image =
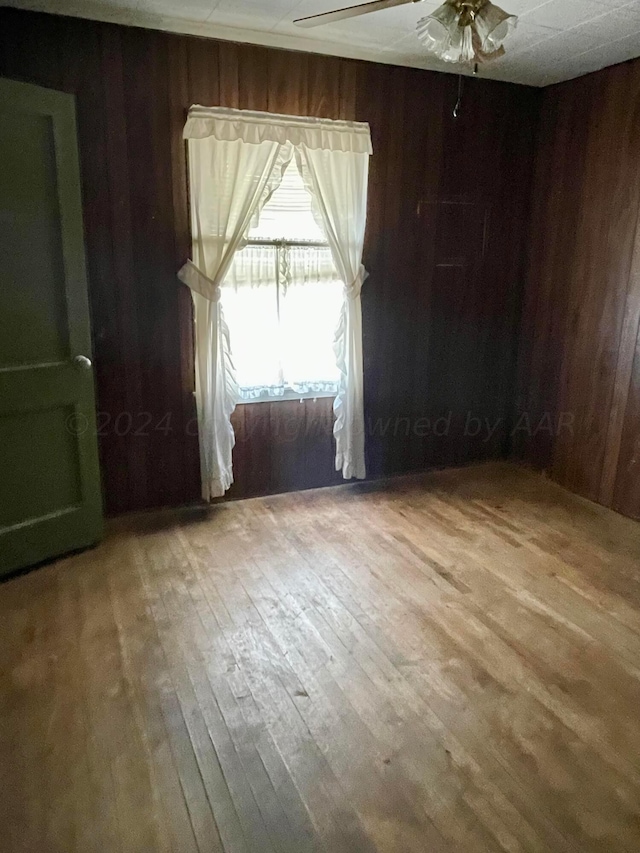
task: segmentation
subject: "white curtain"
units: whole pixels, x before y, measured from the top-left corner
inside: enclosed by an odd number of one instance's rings
[[[369,154],[357,151],[337,151],[311,148],[303,144],[295,151],[306,184],[313,196],[315,211],[324,228],[337,270],[345,285],[343,309],[335,341],[335,353],[340,374],[339,387],[334,406],[335,417],[334,432],[336,443],[336,470],[341,471],[344,479],[366,477],[365,455],[361,288],[367,274],[362,264],[362,256],[365,232]]]
[[[290,146],[270,139],[253,145],[240,139],[223,140],[210,137],[189,141],[189,168],[191,195],[192,259],[179,272],[179,278],[192,289],[194,305],[196,364],[196,400],[198,416],[202,495],[205,500],[222,495],[232,484],[232,452],[235,440],[230,420],[238,395],[231,359],[228,332],[220,302],[220,287],[253,217],[275,188],[293,152]]]
[[[296,147],[306,184],[314,197],[318,218],[326,232],[336,266],[345,283],[345,302],[335,345],[341,380],[335,406],[336,468],[346,477],[365,477],[360,289],[365,276],[361,261],[365,217],[368,158],[372,151],[368,124],[314,119],[197,106],[190,109],[183,135],[189,142],[189,164],[193,258],[179,271],[179,278],[191,288],[194,301],[196,349],[196,387],[203,496],[206,500],[223,494],[233,481],[232,468],[233,431],[230,420],[238,395],[229,348],[228,332],[220,303],[220,287],[251,223],[278,185]]]

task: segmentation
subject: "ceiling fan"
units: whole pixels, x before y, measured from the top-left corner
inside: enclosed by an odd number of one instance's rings
[[[485,62],[502,56],[505,52],[503,42],[516,25],[517,17],[506,12],[488,0],[446,0],[443,4],[429,15],[418,21],[416,33],[427,49],[443,60],[449,62]],[[423,2],[421,0],[375,0],[367,3],[310,16],[294,21],[299,27],[313,27],[411,3]]]

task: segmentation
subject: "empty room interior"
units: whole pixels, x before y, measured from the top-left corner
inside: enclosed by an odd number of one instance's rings
[[[13,853],[634,853],[640,852],[640,0],[323,0],[10,0],[0,12],[0,852]]]

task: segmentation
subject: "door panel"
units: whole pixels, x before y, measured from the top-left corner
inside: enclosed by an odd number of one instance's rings
[[[81,208],[74,103],[71,95],[0,79],[0,262],[0,574],[94,543],[101,536],[102,516],[95,422],[95,406]]]
[[[8,494],[15,495],[17,499],[4,501],[0,509],[0,527],[4,528],[21,522],[30,517],[40,517],[55,512],[65,512],[80,504],[82,499],[80,472],[74,438],[66,427],[73,412],[73,406],[61,407],[17,413],[0,418],[0,446],[12,448],[4,461],[2,474]],[[26,458],[30,461],[28,466],[23,463]]]
[[[4,167],[4,175],[0,180],[2,199],[8,201],[8,205],[2,204],[3,286],[2,303],[4,310],[0,317],[0,363],[4,366],[64,360],[70,356],[65,306],[61,231],[56,182],[53,124],[51,116],[31,115],[3,110],[0,131],[0,150],[9,152],[9,164]],[[14,333],[17,323],[20,328],[20,336]]]

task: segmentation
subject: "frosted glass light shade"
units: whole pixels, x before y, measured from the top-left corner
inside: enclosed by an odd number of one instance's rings
[[[487,0],[467,3],[462,0],[448,0],[430,15],[420,20],[417,25],[417,34],[427,49],[441,59],[448,62],[462,62],[485,61],[500,55],[504,52],[503,42],[516,25],[517,18]],[[460,26],[461,14],[471,21],[467,26]]]
[[[482,52],[489,54],[498,50],[503,46],[503,42],[517,25],[517,17],[508,13],[492,3],[488,3],[476,16],[474,25],[480,41]]]

